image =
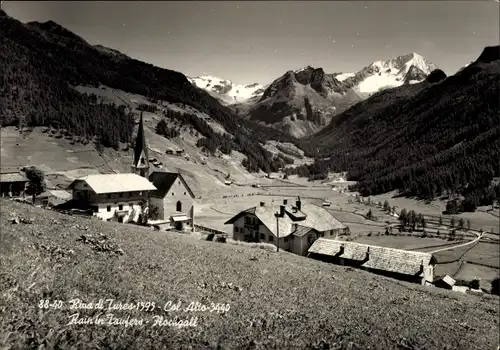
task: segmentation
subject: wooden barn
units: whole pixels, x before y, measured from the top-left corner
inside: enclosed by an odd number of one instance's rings
[[[17,172],[5,172],[0,174],[0,191],[1,197],[25,197],[25,190],[26,186],[29,181],[23,173]]]

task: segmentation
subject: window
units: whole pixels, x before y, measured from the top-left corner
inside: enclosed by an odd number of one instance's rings
[[[172,194],[173,197],[175,195],[173,191]]]
[[[121,203],[119,206],[119,210],[123,210],[123,206]]]
[[[273,242],[274,241],[274,237],[270,235],[269,234],[268,240],[269,242]]]
[[[288,237],[285,237],[284,240],[285,243],[289,242],[288,241]]]
[[[181,210],[182,212],[182,205],[181,201],[178,201],[176,205],[176,211],[180,212]]]
[[[265,235],[262,233],[260,233],[260,239],[265,240]]]
[[[110,199],[111,198],[111,194],[107,194],[107,198]]]
[[[111,210],[111,206],[107,206],[107,212],[110,212]]]
[[[145,163],[145,162],[144,158],[141,158],[140,161],[141,165],[144,165]]]
[[[235,226],[234,228],[234,232],[237,233],[239,232],[239,227]]]
[[[123,195],[123,193],[119,193],[119,197],[122,197]]]
[[[186,195],[186,192],[184,192],[184,195]]]

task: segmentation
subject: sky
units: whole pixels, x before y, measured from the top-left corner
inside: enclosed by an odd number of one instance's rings
[[[86,1],[2,1],[2,8],[11,16],[23,22],[53,20],[82,37],[93,45],[98,44],[116,49],[132,57],[161,67],[179,71],[189,76],[209,75],[243,84],[259,83],[268,84],[289,70],[296,70],[309,65],[323,68],[327,73],[355,72],[375,61],[388,59],[414,52],[418,53],[450,75],[477,58],[485,46],[499,45],[499,3],[495,1],[422,1],[415,1],[163,1],[122,1],[118,2]]]

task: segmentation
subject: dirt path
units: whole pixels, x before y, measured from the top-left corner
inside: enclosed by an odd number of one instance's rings
[[[482,238],[482,234],[474,232],[471,233],[473,233],[477,236],[474,240],[461,244],[445,248],[444,248],[429,252],[431,254],[433,254],[444,251],[464,247],[469,245],[478,243],[481,238]]]

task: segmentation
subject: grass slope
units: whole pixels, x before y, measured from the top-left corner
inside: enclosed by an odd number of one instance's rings
[[[283,349],[287,348],[322,349],[417,349],[493,349],[498,343],[498,298],[462,295],[399,282],[360,271],[324,263],[285,253],[278,254],[236,246],[196,240],[191,237],[149,230],[139,227],[102,222],[68,216],[17,203],[1,201],[0,229],[2,244],[0,282],[1,293],[0,346],[4,348],[76,348],[80,349],[109,348],[176,348],[206,349],[210,348]],[[152,323],[126,328],[122,326],[68,325],[69,317],[76,310],[60,309],[40,309],[37,304],[44,299],[67,301],[77,297],[87,302],[110,298],[123,302],[154,302],[161,307],[169,301],[183,301],[183,308],[190,302],[229,304],[230,310],[223,314],[202,312],[128,311],[113,311],[116,317],[132,317],[153,321],[153,315],[183,319],[198,316],[197,327],[154,327]],[[107,236],[99,238],[109,244],[76,241],[80,235],[93,236],[101,234]],[[11,224],[9,219],[13,212],[22,218],[33,219],[31,224]],[[91,310],[79,310],[81,315],[91,316],[95,313]],[[104,251],[95,251],[100,246]]]

